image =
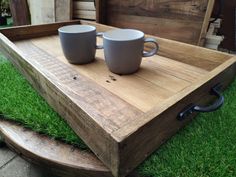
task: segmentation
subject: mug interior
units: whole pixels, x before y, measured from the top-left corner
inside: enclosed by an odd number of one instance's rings
[[[144,37],[144,33],[142,31],[131,29],[115,29],[117,30],[112,30],[104,33],[103,37],[106,39],[116,41],[127,41],[136,40]]]
[[[97,29],[93,26],[87,25],[68,25],[70,26],[65,26],[58,29],[59,32],[64,33],[83,33],[90,32],[95,30]]]

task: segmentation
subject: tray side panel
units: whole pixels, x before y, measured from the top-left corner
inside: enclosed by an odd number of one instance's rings
[[[80,21],[78,20],[73,20],[75,21],[64,22],[60,22],[51,24],[33,25],[20,26],[16,27],[12,27],[8,28],[0,29],[0,33],[4,34],[6,37],[12,41],[34,38],[51,35],[58,34],[58,28],[59,28],[66,25],[80,24]]]
[[[175,104],[155,118],[150,121],[143,126],[138,129],[132,134],[128,137],[119,137],[124,140],[119,144],[120,163],[120,167],[114,167],[114,169],[119,169],[120,176],[124,176],[127,172],[132,170],[158,147],[177,132],[181,128],[191,121],[194,116],[195,118],[196,112],[183,121],[176,120],[178,115],[185,107],[191,103],[195,103],[199,105],[205,105],[210,103],[215,98],[210,95],[210,89],[217,84],[220,83],[222,84],[224,89],[235,79],[236,73],[236,62],[229,66],[224,70],[194,91]],[[129,127],[125,127],[121,130],[119,130],[113,135],[125,135],[124,131],[128,131]],[[151,116],[147,114],[146,117]],[[131,153],[134,156],[130,156]],[[152,112],[149,113],[152,114]],[[142,118],[145,119],[145,117]]]

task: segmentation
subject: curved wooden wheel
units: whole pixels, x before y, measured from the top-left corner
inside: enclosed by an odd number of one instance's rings
[[[28,160],[54,173],[58,176],[75,177],[81,176],[82,177],[112,177],[111,172],[91,153],[79,150],[79,149],[67,144],[51,139],[44,135],[41,135],[14,123],[3,120],[0,120],[0,132],[6,144],[13,150],[18,153],[23,157]]]

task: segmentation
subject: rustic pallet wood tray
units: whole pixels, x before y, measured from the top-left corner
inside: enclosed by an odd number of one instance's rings
[[[124,177],[128,174],[167,139],[187,123],[197,114],[191,110],[185,112],[187,116],[183,115],[180,121],[180,113],[187,109],[192,104],[206,105],[214,98],[209,94],[213,87],[220,84],[222,90],[233,80],[236,74],[236,61],[234,56],[165,39],[156,38],[160,45],[160,50],[157,55],[143,60],[140,70],[136,74],[123,76],[112,74],[106,67],[102,50],[97,51],[95,62],[85,65],[73,65],[68,63],[63,54],[60,45],[57,30],[60,26],[77,23],[95,25],[98,31],[103,32],[114,28],[107,26],[85,21],[75,21],[73,22],[11,28],[0,30],[0,44],[1,50],[48,102],[69,124],[91,149],[95,154],[111,171],[114,176]],[[214,103],[210,108],[217,106],[222,99]],[[102,39],[97,38],[100,44]]]

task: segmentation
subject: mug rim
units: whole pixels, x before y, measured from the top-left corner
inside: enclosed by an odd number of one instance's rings
[[[96,27],[95,26],[87,25],[82,25],[76,24],[78,25],[69,25],[63,26],[58,29],[58,32],[68,34],[88,33],[89,32],[96,31]],[[77,28],[75,27],[80,27],[80,30],[76,29],[71,29],[73,28]],[[84,29],[81,29],[82,26]],[[85,29],[86,28],[88,29]]]
[[[142,31],[134,29],[114,29],[116,30],[112,30],[105,32],[104,31],[103,38],[108,40],[111,41],[123,42],[128,41],[133,41],[141,39],[143,39],[145,35],[144,34]],[[132,36],[130,36],[127,38],[119,36],[116,33],[114,36],[116,35],[116,37],[113,37],[111,33],[118,32],[120,31],[128,34],[129,31],[130,35],[132,33],[138,34],[137,35],[136,37]]]

